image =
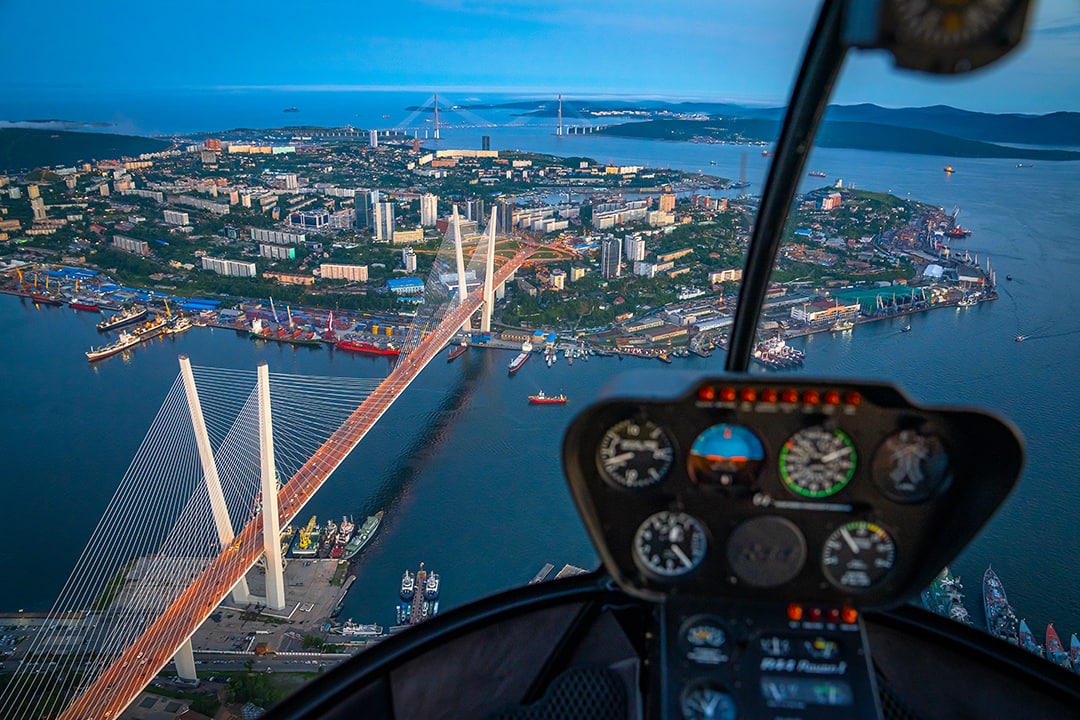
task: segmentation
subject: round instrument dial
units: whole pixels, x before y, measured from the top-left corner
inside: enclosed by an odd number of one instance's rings
[[[660,426],[648,420],[627,419],[618,423],[607,430],[603,436],[597,451],[597,465],[603,477],[617,486],[628,488],[646,487],[664,479],[671,468],[674,452],[670,439]]]
[[[687,687],[682,696],[681,701],[682,717],[686,720],[735,720],[738,714],[736,704],[732,696],[716,683],[712,682],[698,682]]]
[[[633,547],[636,560],[644,570],[661,577],[670,578],[685,574],[697,567],[705,555],[707,545],[705,531],[700,522],[692,516],[681,512],[662,511],[652,515],[641,524],[634,536]]]
[[[722,424],[709,427],[696,438],[690,449],[688,461],[688,469],[691,479],[699,485],[741,490],[749,492],[756,488],[761,467],[764,463],[764,449],[761,442],[750,429],[737,425]]]
[[[881,527],[873,523],[862,521],[855,521],[844,524],[831,533],[824,544],[822,561],[825,574],[829,581],[841,589],[855,592],[868,590],[878,584],[885,578],[895,565],[895,543],[889,534]]]
[[[927,435],[906,428],[887,437],[876,451],[872,465],[872,475],[875,483],[888,498],[901,503],[917,503],[927,501],[946,487],[951,479],[951,471],[949,457],[939,437],[932,435]]]
[[[794,493],[808,498],[821,498],[835,494],[849,483],[855,472],[857,455],[851,438],[841,430],[828,428],[824,426],[815,426],[799,430],[785,442],[779,453],[779,471],[785,486]]]

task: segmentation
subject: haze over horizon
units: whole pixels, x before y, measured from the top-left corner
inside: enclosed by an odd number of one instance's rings
[[[0,26],[7,29],[0,47],[0,64],[13,69],[0,84],[10,98],[24,102],[51,93],[160,92],[202,90],[365,90],[564,95],[568,97],[653,97],[767,105],[784,104],[818,6],[801,0],[770,0],[719,7],[705,0],[690,0],[673,9],[631,0],[599,0],[583,5],[573,0],[551,0],[541,7],[524,0],[409,0],[391,7],[351,4],[297,14],[294,4],[273,0],[261,3],[257,13],[228,14],[210,0],[156,4],[109,0],[104,4],[76,4],[58,16],[48,5],[12,3],[0,7]],[[1037,1],[1029,19],[1029,37],[1022,49],[989,70],[958,78],[929,77],[896,71],[883,53],[852,53],[832,99],[835,104],[872,103],[888,107],[914,107],[940,104],[986,112],[1045,113],[1080,108],[1080,7],[1069,0]],[[22,120],[11,116],[0,99],[0,120]]]

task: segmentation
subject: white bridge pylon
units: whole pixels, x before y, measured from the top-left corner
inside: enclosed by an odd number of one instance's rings
[[[497,209],[493,207],[489,222],[481,242],[486,242],[485,255],[485,273],[481,309],[480,332],[490,332],[492,311],[494,300],[494,258]],[[450,231],[453,237],[457,274],[457,294],[459,306],[465,303],[468,294],[465,265],[463,254],[463,242],[458,207],[453,205]],[[470,320],[463,327],[470,329]]]

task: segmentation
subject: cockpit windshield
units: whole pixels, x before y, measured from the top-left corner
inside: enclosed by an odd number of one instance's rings
[[[47,10],[35,4],[2,7],[0,65],[21,69],[0,81],[0,363],[6,383],[0,426],[9,549],[0,559],[0,717],[115,716],[128,705],[170,712],[270,707],[316,676],[435,616],[503,591],[595,570],[603,564],[564,478],[562,446],[576,416],[629,370],[724,375],[769,171],[798,154],[803,167],[786,219],[751,341],[747,386],[713,387],[708,402],[832,403],[802,381],[813,376],[895,384],[909,399],[888,406],[899,428],[874,455],[891,457],[883,492],[899,503],[919,504],[952,481],[950,437],[908,421],[925,405],[983,408],[1013,423],[1026,444],[1022,481],[980,535],[912,601],[1080,673],[1080,584],[1071,580],[1080,489],[1070,474],[1080,443],[1071,418],[1080,408],[1078,257],[1080,169],[1080,17],[1072,4],[1047,0],[1027,9],[1025,40],[1008,58],[971,73],[930,76],[899,68],[884,50],[849,51],[813,142],[778,158],[788,100],[821,8],[801,1],[666,4],[550,2],[355,4],[305,10],[265,2],[254,17],[204,7]],[[696,483],[739,495],[768,464],[796,502],[827,502],[853,479],[858,440],[838,414],[818,427],[772,438],[725,420],[684,446],[643,417],[621,418],[596,438],[596,469],[613,488],[645,488],[680,462]],[[921,41],[1003,12],[1002,29],[1023,25],[1025,2],[829,2],[852,10],[843,41],[868,46],[858,13],[877,6]],[[691,541],[651,570],[658,577],[699,562]],[[697,529],[663,517],[663,533],[692,539]],[[845,384],[832,404],[853,411],[860,393]]]

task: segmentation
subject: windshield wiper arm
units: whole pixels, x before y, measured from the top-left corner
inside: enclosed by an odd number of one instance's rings
[[[725,365],[728,372],[746,372],[749,365],[758,322],[786,220],[819,124],[847,51],[842,39],[845,3],[841,0],[825,0],[816,26],[808,44],[778,140],[773,162],[763,191],[745,267]]]

